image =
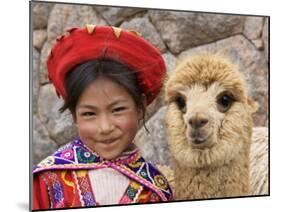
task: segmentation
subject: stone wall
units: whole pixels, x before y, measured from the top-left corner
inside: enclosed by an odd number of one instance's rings
[[[77,135],[76,129],[73,124],[71,115],[66,112],[61,115],[58,111],[62,104],[62,100],[58,99],[53,88],[48,79],[45,62],[51,47],[55,42],[56,37],[66,32],[69,27],[83,27],[87,23],[98,25],[110,25],[138,31],[145,38],[160,49],[167,64],[168,73],[172,72],[177,63],[185,57],[202,51],[221,52],[227,55],[240,66],[242,71],[246,78],[250,95],[259,102],[260,108],[254,117],[255,126],[268,126],[268,26],[268,18],[264,17],[203,13],[156,10],[151,10],[140,8],[125,8],[78,5],[46,3],[32,3],[33,49],[32,53],[33,63],[33,70],[32,77],[33,95],[32,99],[33,107],[33,163],[37,163],[56,149]],[[163,102],[162,92],[148,109],[146,126],[150,131],[149,135],[141,128],[136,137],[136,142],[140,147],[145,157],[154,162],[169,165],[169,153],[167,149],[167,143],[164,122],[163,122],[166,109]]]

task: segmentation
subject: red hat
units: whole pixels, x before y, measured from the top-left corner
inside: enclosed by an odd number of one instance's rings
[[[69,34],[60,36],[51,51],[50,55],[48,56],[47,63],[49,78],[55,86],[58,96],[66,97],[66,93],[64,85],[64,81],[66,74],[70,71],[77,65],[89,60],[98,59],[111,59],[126,65],[136,72],[139,84],[143,92],[147,98],[147,105],[150,104],[160,91],[166,72],[165,64],[159,50],[143,38],[141,37],[139,33],[132,31],[126,31],[119,28],[108,26],[104,26],[86,25],[86,28],[73,28],[68,30]]]

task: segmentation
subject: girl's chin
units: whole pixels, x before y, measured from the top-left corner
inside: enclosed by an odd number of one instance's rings
[[[113,160],[117,158],[118,158],[119,155],[113,154],[100,154],[101,157],[106,160]]]
[[[103,150],[96,151],[98,155],[104,159],[109,160],[113,160],[119,157],[122,153],[123,152],[117,151],[115,150],[117,149],[110,149],[112,150],[107,149],[103,149]]]

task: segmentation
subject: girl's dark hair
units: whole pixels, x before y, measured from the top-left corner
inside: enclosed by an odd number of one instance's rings
[[[65,83],[66,97],[63,106],[58,110],[62,113],[68,108],[72,114],[75,114],[75,109],[80,96],[87,87],[100,76],[106,77],[123,86],[132,97],[137,107],[138,107],[142,110],[143,118],[143,123],[144,123],[146,111],[144,102],[143,93],[138,84],[137,77],[136,73],[131,69],[123,64],[112,60],[106,59],[102,59],[98,60],[91,60],[84,63],[78,65],[66,75],[64,85]],[[144,126],[147,131],[145,124],[144,125]]]

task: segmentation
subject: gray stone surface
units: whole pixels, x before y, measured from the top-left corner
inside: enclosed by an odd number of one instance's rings
[[[242,32],[244,24],[245,18],[244,16],[240,16],[215,14],[185,12],[172,12],[166,11],[152,10],[148,12],[152,22],[160,33],[162,38],[168,47],[171,52],[176,54],[180,52],[189,48],[204,44],[211,42]]]
[[[162,88],[159,93],[157,97],[154,100],[146,109],[147,114],[146,115],[146,120],[149,120],[159,109],[160,108],[164,105],[164,89]]]
[[[32,147],[33,153],[32,164],[36,164],[38,163],[46,157],[53,153],[58,147],[58,145],[53,141],[49,138],[49,136],[48,132],[44,126],[41,122],[37,115],[34,115],[33,118],[33,132]]]
[[[63,101],[57,97],[54,88],[52,84],[46,84],[48,85],[41,86],[38,103],[39,105],[39,117],[42,122],[45,126],[48,131],[51,138],[60,146],[68,142],[72,139],[77,136],[77,131],[72,118],[71,114],[68,112],[60,113],[59,108],[63,105]]]
[[[95,10],[97,10],[101,15],[107,22],[110,25],[115,26],[119,26],[122,21],[125,21],[131,18],[135,15],[146,11],[146,9],[136,8],[128,8],[112,7],[94,6]]]
[[[263,42],[261,39],[256,39],[252,40],[252,42],[258,50],[263,50],[264,47]]]
[[[47,69],[46,64],[47,58],[49,55],[52,47],[55,42],[55,40],[47,40],[43,45],[41,52],[40,59],[40,67],[39,78],[40,84],[44,84],[49,83],[49,81]]]
[[[264,19],[263,17],[259,17],[247,16],[245,20],[244,30],[243,32],[246,37],[251,40],[254,40],[260,38],[262,33]]]
[[[155,28],[148,19],[147,17],[139,17],[137,18],[132,19],[129,21],[123,22],[120,27],[121,28],[129,30],[134,30],[140,33],[141,33],[142,37],[143,37],[161,50],[161,52],[164,52],[166,49],[165,45],[157,32]]]
[[[33,28],[34,30],[46,28],[46,27],[48,24],[48,19],[51,11],[54,5],[53,3],[34,3],[33,1],[32,6],[32,10]]]
[[[35,30],[33,33],[33,46],[39,50],[41,50],[42,47],[47,38],[47,31],[43,29],[39,30]]]
[[[34,48],[33,47],[32,56],[32,61],[33,61],[31,73],[32,79],[32,111],[34,115],[37,112],[38,104],[37,105],[39,90],[39,68],[40,66],[39,61],[40,55],[39,51],[38,51]]]
[[[141,129],[138,133],[135,139],[135,141],[136,145],[140,147],[141,152],[145,159],[155,164],[157,163],[158,164],[171,166],[170,155],[168,147],[167,137],[165,127],[165,122],[164,120],[166,112],[166,107],[161,107],[156,114],[153,115],[146,124],[147,127],[149,131],[149,133],[146,132],[145,129]]]
[[[162,54],[162,56],[165,62],[168,74],[169,73],[171,73],[174,68],[175,68],[177,63],[177,59],[174,55],[169,52],[164,53],[166,54]]]
[[[268,61],[269,57],[268,52],[269,54],[268,50],[269,46],[269,39],[268,34],[269,30],[269,26],[268,21],[269,23],[269,18],[265,18],[265,21],[263,29],[262,36],[264,47],[264,55],[267,61]]]

